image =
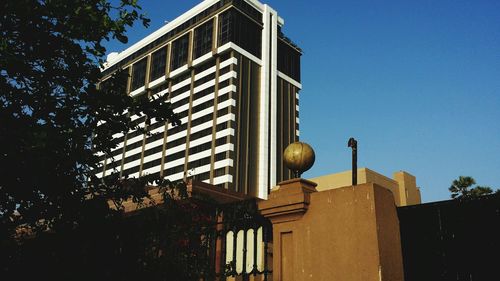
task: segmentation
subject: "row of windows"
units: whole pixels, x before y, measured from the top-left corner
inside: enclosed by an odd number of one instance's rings
[[[231,8],[219,15],[219,35],[218,45],[221,46],[229,42],[232,42],[246,50],[257,57],[261,58],[261,46],[262,26],[256,23],[235,9]]]
[[[215,12],[223,7],[227,4],[232,2],[236,0],[220,0],[213,5],[201,12],[197,14],[190,19],[174,29],[142,48],[138,51],[132,54],[115,65],[103,71],[103,77],[126,65],[131,61],[148,53],[149,51],[166,42],[170,39],[183,32],[207,18],[212,16]],[[244,7],[242,9],[244,10],[252,16],[254,16],[255,12],[250,12],[252,8]],[[244,4],[236,3],[234,4],[238,6],[242,6]]]
[[[189,34],[186,34],[172,43],[171,60],[171,64],[170,66],[172,70],[177,68],[187,63],[188,54],[189,38]]]
[[[210,164],[211,160],[211,156],[208,156],[188,163],[188,170],[190,170]]]
[[[151,57],[151,59],[150,80],[153,81],[158,78],[159,78],[164,75],[166,70],[167,52],[167,47],[164,47],[159,50],[153,53]]]
[[[182,165],[175,166],[164,170],[164,174],[168,176],[168,175],[172,175],[184,171],[184,164],[180,164]]]
[[[218,47],[230,42],[233,42],[257,57],[261,57],[261,42],[262,26],[256,23],[235,9],[230,9],[220,14],[219,19]],[[211,51],[213,38],[213,20],[210,20],[195,29],[193,35],[193,58],[195,59]],[[170,69],[174,70],[188,63],[190,34],[188,33],[172,42],[170,54]],[[166,74],[167,47],[163,47],[151,55],[150,80],[152,81]],[[132,84],[131,91],[135,90],[145,85],[147,59],[144,58],[132,66]]]
[[[209,20],[204,24],[194,30],[194,41],[193,39],[194,48],[193,55],[194,59],[200,57],[204,54],[208,53],[212,48],[213,26],[213,20]]]
[[[277,67],[279,71],[287,75],[296,81],[300,82],[300,59],[301,53],[296,50],[282,40],[278,40],[277,53]]]
[[[133,65],[132,70],[132,74],[131,91],[133,91],[143,86],[144,86],[145,82],[146,74],[147,58],[144,58],[138,62]]]

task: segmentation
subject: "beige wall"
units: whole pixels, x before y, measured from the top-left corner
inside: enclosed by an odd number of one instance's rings
[[[359,168],[357,172],[357,178],[358,184],[369,183],[375,183],[390,190],[393,194],[396,205],[401,206],[412,205],[421,203],[420,191],[416,184],[416,178],[412,175],[406,172],[402,171],[395,172],[393,175],[394,180],[367,168]],[[352,185],[352,171],[345,171],[339,173],[326,175],[324,176],[308,179],[318,184],[316,188],[319,191],[333,189]]]

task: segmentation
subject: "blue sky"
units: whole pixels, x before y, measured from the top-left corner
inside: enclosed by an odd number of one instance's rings
[[[350,153],[346,143],[350,136],[357,138],[359,148],[358,167],[366,167],[391,177],[394,171],[405,170],[416,176],[424,202],[449,199],[448,188],[452,180],[461,175],[474,177],[478,184],[500,189],[500,0],[459,0],[329,1],[269,0],[264,2],[274,8],[285,21],[284,33],[303,49],[302,64],[302,86],[300,105],[300,139],[312,145],[316,153],[316,164],[302,176],[308,178],[350,169]],[[123,45],[113,42],[106,44],[108,51],[121,51],[200,2],[191,0],[175,1],[139,1],[144,10],[151,19],[151,27],[146,29],[137,25],[129,31],[129,44]]]

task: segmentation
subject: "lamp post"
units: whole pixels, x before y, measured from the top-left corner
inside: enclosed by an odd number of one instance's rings
[[[352,149],[352,185],[357,185],[357,140],[351,137],[348,141],[348,147],[351,147]]]

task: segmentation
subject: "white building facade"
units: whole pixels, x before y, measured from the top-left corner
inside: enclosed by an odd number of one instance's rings
[[[116,135],[120,145],[109,155],[102,155],[102,170],[96,174],[101,178],[118,171],[122,176],[136,177],[147,174],[158,174],[172,181],[193,177],[197,180],[265,199],[271,187],[280,181],[291,178],[291,173],[283,166],[282,153],[288,144],[299,140],[299,114],[300,62],[301,50],[280,32],[284,22],[270,6],[253,0],[206,0],[122,52],[109,57],[103,73],[103,81],[118,69],[128,70],[127,94],[131,96],[146,95],[168,99],[181,120],[181,125],[176,126],[154,121],[146,125],[143,118],[132,118],[151,133],[133,132]]]

